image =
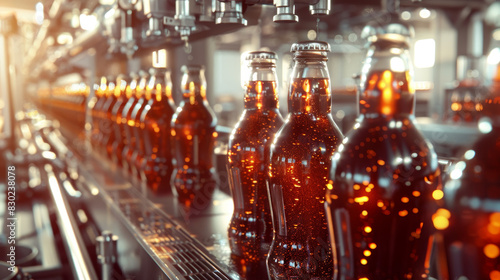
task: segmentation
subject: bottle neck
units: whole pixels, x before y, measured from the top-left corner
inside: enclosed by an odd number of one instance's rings
[[[288,109],[290,114],[306,114],[325,115],[330,113],[331,109],[331,99],[330,80],[326,62],[326,56],[310,56],[306,57],[295,57],[296,62],[292,72],[292,79],[289,91],[288,100]]]
[[[145,94],[148,100],[152,98],[158,101],[165,99],[170,102],[171,100],[173,103],[172,90],[172,83],[170,79],[166,78],[165,73],[166,72],[162,72],[157,75],[152,76],[146,87]]]
[[[201,104],[208,99],[206,99],[206,81],[203,74],[200,72],[197,71],[193,72],[184,73],[182,80],[181,86],[182,94],[183,101],[192,104]]]
[[[279,108],[277,85],[277,77],[274,64],[264,65],[260,64],[250,66],[249,76],[245,84],[246,90],[244,100],[245,109],[275,109]]]
[[[369,50],[362,69],[360,91],[358,94],[359,104],[359,113],[365,118],[381,118],[408,117],[413,115],[415,100],[412,77],[413,73],[408,51],[405,45],[372,45]]]

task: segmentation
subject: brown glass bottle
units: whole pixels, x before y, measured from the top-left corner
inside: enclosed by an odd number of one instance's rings
[[[272,146],[269,173],[269,190],[273,216],[274,237],[267,261],[270,279],[332,279],[334,271],[333,262],[324,209],[325,194],[330,165],[330,158],[343,137],[331,116],[331,103],[330,80],[326,62],[330,47],[326,42],[312,41],[294,44],[292,48],[295,62],[292,73],[288,99],[288,116],[284,124],[277,134]]]
[[[114,133],[112,117],[112,111],[120,93],[118,88],[116,87],[115,80],[108,76],[108,84],[107,89],[106,100],[102,108],[102,112],[101,129],[102,137],[100,140],[100,146],[104,149],[102,149],[109,158],[111,158],[111,154],[108,150],[108,142],[114,138]]]
[[[233,198],[234,210],[228,229],[228,236],[232,252],[231,257],[240,275],[247,279],[262,279],[266,277],[265,262],[273,236],[272,220],[267,189],[268,170],[270,147],[275,134],[283,124],[283,120],[279,112],[276,67],[277,54],[270,52],[255,51],[243,54],[243,57],[247,72],[244,78],[244,85],[246,89],[244,100],[245,108],[229,139],[228,161],[227,168],[229,176],[229,184]]]
[[[170,139],[172,117],[175,111],[175,106],[172,94],[172,84],[169,70],[162,68],[158,68],[152,70],[148,88],[146,93],[151,95],[140,117],[140,122],[143,130],[144,156],[138,159],[138,166],[141,177],[154,192],[171,192],[170,179],[173,170],[171,148],[171,137]]]
[[[92,123],[91,143],[92,143],[94,147],[98,147],[98,145],[101,135],[100,128],[99,126],[101,122],[101,115],[102,117],[101,111],[102,107],[106,100],[107,81],[106,77],[101,77],[100,82],[95,89],[95,96],[89,105],[91,109]]]
[[[447,269],[441,278],[454,280],[459,279],[500,279],[500,121],[500,80],[494,80],[492,85],[490,94],[483,103],[483,117],[479,120],[478,127],[481,133],[478,139],[464,153],[460,160],[450,168],[449,176],[444,188],[444,205],[433,216],[433,225],[442,233],[444,245],[441,249],[447,257]]]
[[[131,143],[132,139],[132,135],[129,128],[128,119],[130,119],[130,115],[133,107],[134,107],[138,100],[136,97],[136,92],[139,82],[140,76],[135,73],[131,73],[131,80],[130,84],[127,88],[127,96],[129,96],[127,102],[124,107],[122,111],[120,120],[122,129],[124,144],[123,148],[121,150],[121,155],[119,156],[122,160],[122,166],[125,172],[131,172],[131,168],[126,159],[126,155],[128,154],[128,150],[131,149],[131,145],[136,143]]]
[[[188,211],[195,207],[201,208],[210,202],[216,186],[215,169],[213,165],[214,155],[214,145],[217,134],[215,130],[217,119],[209,105],[206,96],[206,83],[203,66],[195,65],[182,66],[183,75],[181,85],[182,99],[172,119],[171,128],[173,159],[174,170],[171,183],[172,189],[179,203]]]
[[[138,103],[142,100],[143,101],[143,97],[148,80],[148,73],[141,71],[140,74],[140,79],[137,85],[133,90],[135,96],[130,105],[132,106],[122,113],[126,113],[125,122],[127,125],[125,126],[127,138],[128,145],[124,148],[122,156],[125,169],[129,172],[133,174],[133,170],[135,169],[135,165],[132,160],[132,156],[134,152],[137,147],[136,141],[135,124],[136,124],[135,119],[137,112],[143,105]]]
[[[113,137],[109,139],[107,146],[107,150],[110,155],[112,160],[118,167],[122,167],[122,162],[121,153],[126,142],[126,136],[123,130],[123,127],[121,123],[122,113],[125,106],[127,103],[129,97],[130,99],[130,89],[129,91],[130,83],[130,78],[124,75],[117,76],[115,92],[117,100],[113,107],[111,116],[113,133]]]
[[[130,162],[132,169],[132,174],[138,178],[140,178],[140,171],[142,160],[144,157],[144,125],[141,120],[141,115],[148,103],[152,96],[152,89],[156,86],[155,84],[156,78],[151,76],[155,71],[152,67],[149,72],[145,74],[144,78],[148,80],[144,86],[141,82],[139,85],[139,89],[141,89],[142,93],[139,99],[132,112],[131,117],[133,120],[134,126],[133,124],[132,130],[134,134],[135,144],[136,144],[135,148],[130,156],[129,162]]]
[[[431,215],[435,205],[432,194],[438,198],[438,192],[442,193],[440,175],[437,158],[432,146],[415,127],[413,111],[415,102],[414,90],[412,86],[412,69],[408,51],[409,29],[399,24],[400,28],[393,29],[389,28],[387,34],[378,29],[369,38],[371,42],[362,70],[360,91],[358,97],[360,115],[353,129],[347,134],[345,139],[333,157],[330,178],[334,181],[327,186],[326,203],[330,234],[338,268],[338,279],[429,279],[430,238],[432,231]],[[406,30],[408,33],[394,34],[390,30]]]

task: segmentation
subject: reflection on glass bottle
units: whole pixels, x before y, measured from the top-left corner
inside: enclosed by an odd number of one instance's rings
[[[239,121],[230,136],[227,167],[230,180],[229,181],[234,204],[234,211],[228,229],[228,235],[232,253],[231,257],[239,273],[247,279],[263,279],[267,277],[265,270],[265,262],[272,239],[272,221],[266,182],[268,178],[267,168],[269,163],[270,147],[275,134],[284,122],[278,110],[278,100],[276,66],[277,54],[270,52],[256,51],[242,54],[247,72],[244,78],[244,85],[246,89],[244,100],[245,108]]]
[[[451,114],[451,118],[453,122],[460,122],[462,119],[462,111],[463,107],[461,98],[459,93],[458,92],[454,92],[451,96],[451,109],[452,113]]]
[[[107,156],[111,159],[111,155],[107,149],[109,140],[114,138],[114,132],[112,118],[112,112],[114,105],[118,99],[119,89],[114,82],[110,76],[108,80],[106,99],[105,103],[103,104],[102,111],[102,118],[100,128],[102,135],[100,141],[100,145]]]
[[[137,96],[138,100],[136,104],[131,113],[131,121],[129,124],[131,130],[133,142],[135,142],[135,146],[127,155],[127,160],[131,166],[132,174],[136,177],[140,176],[139,170],[141,161],[144,155],[144,140],[143,136],[144,132],[144,124],[141,124],[141,115],[150,99],[151,99],[151,87],[154,87],[155,78],[150,79],[152,71],[153,73],[155,69],[150,69],[150,73],[144,72],[139,83],[137,90]]]
[[[101,77],[100,84],[96,87],[95,92],[95,98],[90,102],[89,106],[91,110],[92,122],[92,128],[91,141],[94,146],[97,147],[101,135],[99,126],[101,122],[101,114],[100,114],[102,107],[106,100],[107,81],[106,77]]]
[[[214,155],[214,145],[217,134],[215,130],[217,119],[209,105],[206,96],[206,82],[203,67],[198,65],[182,66],[183,75],[181,83],[182,99],[172,119],[171,128],[173,161],[174,169],[171,184],[178,201],[186,210],[195,207],[200,210],[210,203],[216,186],[215,169],[213,165]]]
[[[445,196],[444,207],[439,209],[433,216],[434,226],[444,234],[444,246],[443,250],[447,256],[448,270],[442,279],[500,279],[500,90],[499,83],[493,83],[491,94],[483,104],[484,117],[479,120],[478,127],[482,134],[476,142],[465,152],[460,160],[450,169],[449,178],[445,185],[444,192]]]
[[[274,236],[267,262],[270,279],[332,279],[334,272],[333,258],[328,233],[324,207],[326,187],[330,166],[330,159],[343,137],[331,116],[331,101],[330,80],[326,62],[330,47],[326,42],[310,41],[292,45],[295,63],[292,73],[288,99],[288,116],[285,123],[276,135],[271,148],[271,157],[269,171],[269,190],[272,208]]]
[[[338,268],[338,279],[428,279],[429,275],[430,242],[432,231],[431,217],[436,203],[433,198],[442,199],[440,173],[437,158],[432,146],[415,127],[414,118],[415,97],[412,82],[413,72],[408,50],[409,30],[401,24],[401,28],[389,29],[387,34],[378,30],[368,38],[371,42],[362,69],[358,108],[360,115],[353,129],[349,132],[333,157],[330,177],[332,181],[327,185],[326,206],[329,228]],[[392,34],[390,30],[408,30],[402,34]]]
[[[170,133],[171,129],[171,122],[175,109],[175,105],[172,96],[172,83],[170,77],[170,72],[163,68],[156,68],[151,71],[151,78],[148,86],[146,90],[146,95],[150,95],[149,99],[140,117],[140,121],[143,131],[144,155],[137,158],[139,171],[142,179],[146,182],[149,187],[158,192],[170,192],[170,177],[173,171],[172,162]]]
[[[126,106],[122,116],[125,118],[125,127],[128,145],[124,148],[122,156],[125,169],[129,172],[132,172],[133,168],[132,156],[137,146],[136,142],[135,123],[135,115],[140,108],[143,106],[139,103],[143,96],[148,79],[148,75],[145,71],[140,71],[140,79],[136,85],[132,88],[132,92],[135,93],[129,100],[130,107]]]
[[[127,155],[129,150],[132,149],[134,143],[132,143],[132,135],[129,126],[130,115],[138,100],[136,96],[136,93],[139,82],[140,76],[135,73],[131,73],[131,77],[132,79],[129,86],[127,88],[127,94],[128,98],[127,102],[124,107],[121,114],[121,125],[123,134],[124,146],[121,152],[122,166],[126,172],[130,172],[131,168],[127,161],[126,155]]]
[[[125,133],[123,129],[122,122],[122,114],[125,107],[130,97],[130,78],[124,75],[118,75],[116,83],[116,89],[118,92],[117,100],[112,110],[112,120],[113,124],[114,136],[110,141],[107,148],[108,152],[112,155],[112,160],[117,166],[122,167],[122,153],[123,149],[126,144],[126,138]]]

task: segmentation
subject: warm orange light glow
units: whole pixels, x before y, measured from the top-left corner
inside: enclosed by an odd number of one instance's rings
[[[401,200],[403,203],[408,203],[409,202],[409,198],[407,197],[402,197]]]
[[[332,184],[328,183],[330,184],[327,184],[327,188],[330,190],[334,189],[333,188]]]
[[[412,194],[414,197],[419,197],[420,196],[420,192],[418,191],[413,191]]]
[[[361,214],[363,216],[367,216],[368,214],[369,213],[365,210],[363,210]]]
[[[364,250],[363,254],[367,257],[371,255],[371,251],[367,250]]]
[[[377,204],[378,207],[383,207],[384,205],[385,204],[381,201],[378,201]]]
[[[364,229],[365,232],[368,233],[372,232],[372,228],[368,226],[367,225]]]
[[[408,215],[408,211],[406,210],[401,210],[403,211],[399,211],[399,216],[404,217]]]
[[[383,160],[378,160],[377,163],[382,166],[385,165],[385,161]]]
[[[362,265],[366,265],[367,264],[367,260],[365,259],[361,259],[360,262]]]
[[[311,92],[310,91],[310,83],[309,79],[304,79],[303,86],[302,84],[303,90],[307,93]]]
[[[484,253],[487,257],[492,259],[497,258],[500,254],[500,250],[498,246],[494,244],[488,244],[484,247],[483,251]]]
[[[354,191],[355,190],[359,190],[360,189],[360,185],[356,184],[353,186]]]
[[[393,76],[391,71],[385,70],[382,75],[382,80],[378,83],[379,88],[382,92],[381,107],[381,112],[386,115],[388,115],[392,113],[393,109],[393,90],[391,86],[392,82]]]
[[[444,196],[444,194],[442,190],[435,190],[434,192],[433,190],[432,196],[435,200],[439,200],[443,198]]]
[[[500,213],[496,212],[497,213],[492,213],[490,216],[490,220],[491,224],[493,224],[500,227]]]
[[[217,132],[213,132],[213,134],[212,134],[215,139],[218,135],[218,133]]]
[[[452,111],[460,111],[462,109],[462,105],[459,103],[452,103],[451,106]]]
[[[354,201],[358,203],[362,203],[370,201],[368,200],[370,199],[366,196],[361,196],[363,197],[358,197],[354,198]]]
[[[449,219],[443,216],[434,216],[432,222],[433,220],[434,227],[439,230],[443,230],[447,228],[448,228],[449,224]]]
[[[489,233],[493,235],[496,235],[500,233],[500,227],[495,224],[489,224],[487,227]]]
[[[358,280],[369,280],[369,278],[365,277],[361,277],[363,278],[359,278]]]
[[[374,243],[370,243],[369,246],[370,250],[371,248],[372,250],[377,248],[377,245]]]
[[[489,275],[490,279],[491,280],[500,280],[500,271],[496,270],[492,270],[494,271],[491,271]]]

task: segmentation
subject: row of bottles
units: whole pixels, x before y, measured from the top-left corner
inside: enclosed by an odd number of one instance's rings
[[[176,109],[172,95],[172,84],[169,70],[162,68],[152,68],[149,73],[141,72],[137,75],[133,74],[129,77],[119,76],[115,84],[106,82],[103,78],[96,95],[95,100],[90,102],[93,125],[91,140],[97,150],[102,150],[117,166],[122,167],[125,172],[141,179],[156,192],[168,192],[172,189],[182,204],[188,207],[198,194],[202,193],[210,198],[215,186],[213,159],[214,142],[217,136],[215,129],[217,120],[206,99],[206,84],[203,66],[192,65],[182,67],[183,74],[181,83],[182,99]]]
[[[499,97],[493,97],[480,104],[490,116],[488,131],[452,170],[447,185],[443,187],[441,170],[433,147],[416,128],[414,115],[415,93],[412,81],[413,72],[408,49],[412,29],[396,21],[386,25],[368,26],[364,32],[370,43],[362,69],[358,99],[359,116],[353,129],[343,137],[330,116],[330,80],[326,63],[329,44],[316,41],[293,44],[294,64],[288,95],[288,116],[284,122],[278,111],[277,82],[275,70],[276,54],[268,52],[251,52],[243,56],[249,70],[245,82],[244,111],[230,138],[227,165],[234,204],[234,211],[228,229],[233,264],[246,279],[404,279],[500,279],[500,256],[499,159]]]
[[[89,99],[90,87],[80,84],[67,87],[58,87],[51,91],[39,91],[39,105],[44,109],[48,109],[61,119],[81,120],[77,125],[83,127],[87,118],[90,122],[90,140],[95,151],[110,160],[116,168],[121,169],[132,178],[142,180],[155,192],[174,192],[181,204],[189,208],[198,195],[210,200],[216,187],[215,169],[213,165],[214,147],[217,136],[216,127],[217,119],[206,98],[206,84],[203,65],[190,65],[181,67],[182,75],[181,83],[182,99],[176,107],[172,95],[173,86],[170,77],[170,72],[165,68],[151,68],[149,72],[141,71],[137,74],[120,75],[115,79],[103,77],[92,87],[96,95]]]

